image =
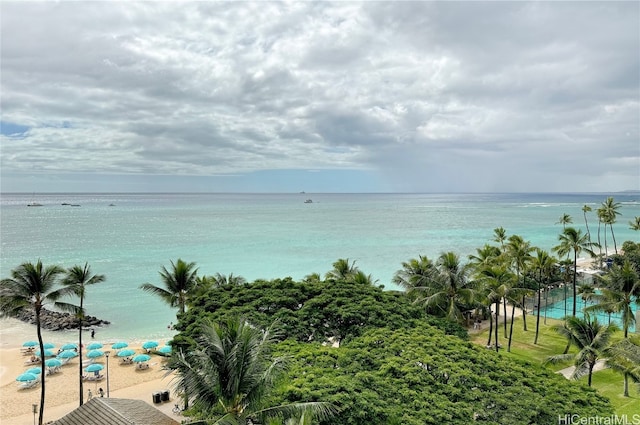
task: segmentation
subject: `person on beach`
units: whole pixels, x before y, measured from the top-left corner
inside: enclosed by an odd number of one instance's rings
[[[95,336],[95,329],[91,329],[91,338],[93,339]]]
[[[98,391],[99,394],[101,398],[104,397],[104,390],[100,387]]]
[[[88,390],[88,400],[91,400],[93,396],[92,392],[89,388]]]

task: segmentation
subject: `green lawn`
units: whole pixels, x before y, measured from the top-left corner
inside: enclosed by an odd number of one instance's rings
[[[547,325],[543,325],[543,317],[540,322],[540,333],[537,344],[533,344],[535,333],[535,316],[527,315],[527,322],[528,332],[523,331],[522,318],[517,318],[514,326],[511,352],[507,352],[508,339],[504,335],[503,323],[499,327],[499,339],[502,347],[500,351],[501,355],[528,361],[539,364],[543,362],[548,356],[563,353],[567,341],[555,333],[550,327],[554,324],[561,324],[560,320],[547,319]],[[640,390],[637,384],[630,382],[629,387],[630,397],[623,397],[623,376],[611,370],[603,370],[594,373],[592,382],[592,386],[597,389],[599,393],[609,398],[617,415],[626,414],[630,419],[635,414],[640,414]],[[470,331],[471,341],[486,346],[488,335],[488,329],[481,331]],[[569,362],[562,364],[547,365],[551,370],[558,371],[573,364]],[[587,378],[585,377],[579,381],[587,383]]]

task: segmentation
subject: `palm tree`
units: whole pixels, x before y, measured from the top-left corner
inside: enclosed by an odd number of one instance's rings
[[[515,295],[521,296],[523,300],[522,305],[522,313],[524,330],[527,331],[526,322],[526,310],[524,304],[524,299],[527,292],[528,292],[524,286],[524,282],[520,287],[520,281],[521,271],[525,270],[527,264],[531,258],[531,252],[533,249],[528,242],[518,235],[513,235],[509,237],[507,247],[507,253],[513,264],[516,268],[516,284],[510,293],[513,295],[512,300],[512,310],[508,349],[510,353],[516,305],[519,303],[519,299]],[[516,291],[516,287],[519,289]]]
[[[564,325],[555,325],[553,329],[568,340],[568,344],[574,344],[578,350],[578,353],[561,354],[548,357],[544,363],[554,363],[573,359],[575,368],[572,374],[573,379],[578,379],[586,374],[588,375],[588,385],[591,386],[592,380],[593,369],[600,357],[602,357],[609,345],[612,335],[617,329],[616,324],[606,325],[600,324],[596,318],[591,319],[588,313],[584,318],[573,316],[566,317]]]
[[[393,283],[403,288],[407,291],[417,287],[426,287],[431,278],[432,280],[435,267],[432,261],[425,256],[420,255],[418,259],[413,258],[406,262],[402,262],[402,269],[396,272],[393,278]]]
[[[499,227],[494,229],[494,241],[500,244],[502,250],[504,250],[504,242],[507,240],[506,231],[503,227]]]
[[[560,244],[552,249],[560,256],[568,255],[570,252],[574,252],[573,271],[573,280],[572,284],[573,290],[573,303],[572,316],[576,316],[577,289],[576,285],[577,273],[577,258],[583,251],[594,257],[595,255],[591,248],[598,245],[589,241],[586,235],[583,235],[581,231],[571,227],[567,227],[559,237]]]
[[[351,264],[348,258],[346,259],[339,259],[332,264],[333,268],[332,270],[326,273],[325,278],[328,281],[347,281],[351,277],[358,271],[358,267],[355,265],[355,261]]]
[[[204,419],[213,421],[207,423],[231,425],[243,425],[256,422],[263,423],[270,418],[278,417],[284,419],[312,413],[321,418],[327,418],[333,414],[334,408],[326,403],[296,403],[282,406],[270,407],[264,405],[268,392],[272,389],[277,378],[286,367],[286,359],[282,357],[271,358],[270,348],[276,340],[270,329],[264,330],[253,327],[241,318],[233,318],[222,325],[206,321],[202,326],[202,332],[198,345],[189,353],[178,353],[176,359],[178,386],[185,389],[194,396],[194,407],[203,413]]]
[[[434,272],[426,281],[426,285],[413,287],[410,292],[419,295],[414,302],[423,304],[428,310],[442,314],[450,320],[459,323],[465,323],[466,318],[462,309],[471,307],[475,301],[476,293],[473,282],[468,278],[471,270],[469,264],[461,264],[458,255],[452,252],[441,253],[437,260]]]
[[[562,224],[563,226],[563,230],[566,229],[566,225],[572,223],[572,217],[568,214],[565,213],[560,217],[558,222],[554,223],[557,224]]]
[[[607,367],[619,372],[625,377],[624,381],[623,394],[624,397],[629,397],[629,378],[635,382],[640,384],[640,346],[629,339],[623,339],[613,344],[605,350],[606,362]]]
[[[555,260],[547,251],[537,248],[535,251],[536,255],[532,257],[531,266],[534,270],[538,272],[537,289],[537,306],[536,329],[534,341],[537,345],[539,333],[540,316],[542,285],[547,280],[551,273],[555,264]]]
[[[614,250],[617,255],[617,246],[615,236],[612,225],[617,221],[617,216],[622,214],[619,211],[621,204],[615,201],[613,197],[608,197],[602,204],[602,209],[603,207],[605,222],[604,220],[605,226],[608,224],[610,228],[614,245]]]
[[[628,331],[636,322],[633,305],[640,305],[640,281],[638,274],[629,260],[625,260],[622,266],[618,265],[614,265],[608,274],[601,278],[607,287],[601,289],[601,295],[596,298],[598,301],[597,305],[592,306],[588,310],[620,312],[624,334],[624,339],[628,338]]]
[[[104,275],[92,275],[90,267],[86,262],[83,267],[76,265],[66,271],[68,272],[62,282],[63,285],[73,291],[73,294],[79,297],[80,302],[77,316],[78,320],[79,342],[78,354],[80,359],[82,358],[82,328],[84,317],[84,309],[83,305],[87,286],[102,282],[106,279]],[[79,405],[83,406],[83,369],[82,360],[79,363]]]
[[[505,298],[513,282],[514,276],[507,268],[501,265],[495,265],[481,268],[478,273],[478,281],[481,286],[481,291],[484,295],[484,299],[490,304],[495,302],[495,350],[499,352],[499,340],[498,336],[499,326],[499,319],[500,303],[501,299]],[[487,345],[489,346],[491,341],[491,331],[490,329]],[[505,322],[506,320],[506,309],[505,311]]]
[[[635,220],[629,221],[630,228],[631,230],[640,231],[640,216],[633,217],[635,218],[633,219]]]
[[[587,212],[591,212],[593,210],[592,209],[589,205],[585,204],[582,208],[583,213],[586,227],[587,235],[587,236],[590,241],[590,232],[588,224],[587,216]]]
[[[170,271],[163,266],[160,274],[164,287],[156,286],[150,283],[144,283],[139,287],[143,290],[158,296],[164,301],[172,307],[178,307],[181,314],[185,312],[188,299],[197,286],[197,271],[195,262],[187,263],[180,259],[175,263],[171,261],[172,270]]]
[[[62,297],[71,294],[70,288],[56,288],[59,276],[64,273],[64,269],[58,266],[44,266],[40,260],[35,264],[29,263],[23,263],[11,272],[11,278],[0,281],[0,316],[12,316],[25,309],[34,309],[36,329],[40,352],[44,354],[44,347],[41,330],[41,323],[40,319],[42,310],[47,303],[54,303],[57,308],[67,311],[78,312],[76,307],[66,303],[56,302]],[[38,424],[42,425],[45,405],[45,367],[44,356],[41,356],[41,386],[39,419]]]

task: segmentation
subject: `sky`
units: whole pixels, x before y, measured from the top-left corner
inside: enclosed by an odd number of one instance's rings
[[[382,2],[112,2],[80,1],[14,2],[0,1],[1,26],[0,99],[0,188],[2,192],[604,192],[640,189],[640,2],[624,2]]]

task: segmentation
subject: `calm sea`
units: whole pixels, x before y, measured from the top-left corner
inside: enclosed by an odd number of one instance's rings
[[[179,258],[197,263],[200,274],[212,275],[216,273],[240,275],[250,281],[290,276],[297,280],[313,272],[325,274],[336,259],[347,258],[387,288],[392,288],[391,279],[404,261],[422,254],[433,257],[444,251],[454,251],[465,257],[492,239],[493,229],[502,225],[509,234],[519,234],[536,246],[547,249],[555,245],[562,226],[556,223],[562,214],[571,214],[575,226],[585,230],[582,208],[586,203],[595,210],[610,194],[44,194],[2,194],[0,202],[1,278],[9,277],[11,270],[23,262],[41,259],[44,263],[67,267],[88,262],[95,273],[104,274],[108,280],[89,289],[85,303],[87,313],[111,321],[111,326],[98,330],[97,338],[113,340],[170,337],[167,325],[175,319],[175,311],[137,287],[144,282],[160,285],[159,270]],[[640,213],[640,194],[616,193],[611,195],[622,204],[620,217],[614,228],[619,247],[625,240],[639,241],[640,233],[630,230],[628,222]],[[587,215],[592,233],[598,231],[595,211]],[[26,207],[34,200],[43,206]]]

